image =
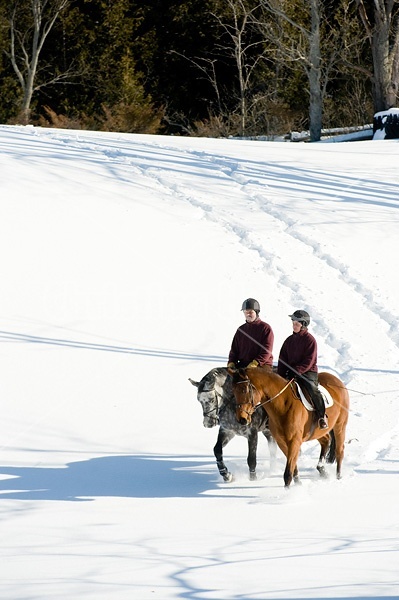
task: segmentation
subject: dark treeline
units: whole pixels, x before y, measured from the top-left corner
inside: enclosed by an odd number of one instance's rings
[[[32,123],[36,125],[129,132],[219,136],[236,135],[272,135],[313,128],[313,139],[317,139],[320,127],[338,127],[370,123],[374,112],[396,104],[399,73],[399,55],[394,36],[398,23],[398,0],[385,2],[387,14],[378,16],[373,0],[103,0],[0,0],[0,123]],[[379,58],[376,48],[385,42],[391,57],[390,72],[386,72],[386,51]],[[379,17],[390,18],[384,41]],[[378,60],[385,61],[382,76],[378,70]]]

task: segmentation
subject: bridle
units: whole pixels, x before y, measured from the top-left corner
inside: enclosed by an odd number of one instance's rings
[[[215,400],[212,404],[212,408],[209,408],[209,410],[204,410],[204,406],[201,402],[202,405],[203,411],[203,417],[211,418],[216,420],[217,422],[218,420],[219,414],[222,407],[222,404],[219,403],[219,401],[222,397],[222,395],[217,392],[215,388],[211,388],[213,389],[202,390],[207,393],[212,392],[214,392],[215,396]]]
[[[241,407],[241,411],[249,416],[250,416],[254,413],[256,409],[261,404],[255,404],[254,391],[256,388],[252,383],[248,377],[247,379],[243,380],[237,382],[237,384],[247,384],[247,392],[243,392],[248,394],[250,397],[250,402],[236,402],[236,408]],[[248,404],[250,404],[250,411],[247,410],[242,407]]]
[[[236,382],[236,384],[248,384],[247,392],[250,397],[250,402],[242,402],[240,403],[236,402],[236,407],[242,407],[250,403],[251,408],[251,412],[250,412],[242,408],[240,410],[250,416],[255,412],[255,410],[271,402],[283,393],[293,382],[294,378],[290,379],[286,385],[276,394],[272,397],[267,399],[261,403],[255,404],[254,394],[253,393],[256,388],[249,378]]]

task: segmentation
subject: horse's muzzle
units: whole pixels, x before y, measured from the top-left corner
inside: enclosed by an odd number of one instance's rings
[[[203,419],[203,426],[206,428],[211,428],[219,424],[219,419],[217,418],[207,417]]]

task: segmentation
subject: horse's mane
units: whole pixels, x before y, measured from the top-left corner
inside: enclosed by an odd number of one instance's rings
[[[227,367],[215,367],[204,376],[199,383],[198,388],[199,393],[203,392],[205,387],[209,390],[213,390],[217,382],[218,378],[223,379],[224,377],[224,381],[220,383],[221,387],[225,386],[228,379],[230,380],[230,376],[227,371]]]

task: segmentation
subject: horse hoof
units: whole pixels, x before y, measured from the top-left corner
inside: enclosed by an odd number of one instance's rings
[[[222,476],[224,481],[228,483],[232,482],[233,480],[233,475],[229,472],[228,472]]]
[[[249,477],[250,481],[256,481],[257,479],[257,475],[255,471],[250,471],[249,473]]]
[[[324,467],[320,466],[322,467],[317,467],[317,469],[319,473],[322,478],[326,479],[328,478],[328,474]]]

